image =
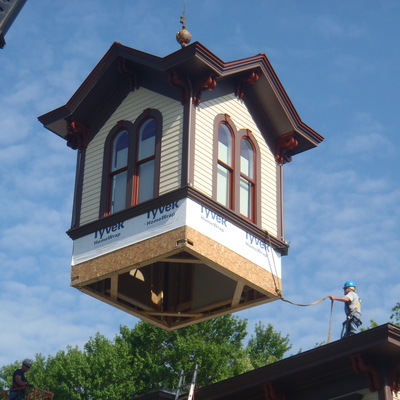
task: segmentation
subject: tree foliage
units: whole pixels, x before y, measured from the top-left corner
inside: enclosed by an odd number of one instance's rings
[[[260,321],[255,327],[255,336],[252,335],[247,347],[247,351],[253,368],[258,368],[282,359],[287,350],[291,348],[288,336],[282,337],[280,333],[274,331],[273,327],[270,323],[266,328]]]
[[[129,399],[136,395],[160,388],[173,388],[177,386],[181,370],[191,371],[197,361],[200,366],[196,384],[201,387],[236,375],[281,359],[291,347],[288,336],[284,337],[273,329],[273,325],[264,326],[260,321],[246,346],[244,342],[247,335],[247,320],[240,319],[231,315],[227,315],[170,332],[163,330],[143,321],[138,322],[132,329],[121,325],[119,334],[112,341],[98,333],[85,344],[82,350],[68,346],[65,351],[59,351],[56,355],[45,358],[40,354],[36,354],[34,364],[27,376],[30,382],[39,387],[54,392],[56,400],[112,400]],[[0,386],[11,387],[11,377],[14,370],[19,367],[20,363],[14,363],[0,368]]]
[[[392,309],[392,313],[393,313],[390,317],[392,321],[395,325],[400,326],[400,302],[398,302]]]
[[[389,322],[400,327],[400,302],[399,302],[391,309],[392,313],[390,317],[390,321]],[[361,331],[363,331],[379,326],[379,324],[375,321],[372,318],[370,321],[370,325],[367,326],[361,329]]]

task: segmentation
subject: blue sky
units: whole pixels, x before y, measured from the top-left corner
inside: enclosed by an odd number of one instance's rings
[[[186,1],[187,27],[193,37],[226,62],[265,52],[303,121],[326,138],[317,149],[297,155],[285,168],[285,200],[286,240],[291,243],[289,255],[282,260],[283,295],[292,302],[309,303],[331,294],[341,295],[344,281],[354,279],[363,302],[363,319],[367,325],[371,319],[383,324],[389,320],[391,309],[400,299],[400,215],[399,154],[400,32],[400,3],[396,0],[311,1],[267,0],[240,1],[224,0]],[[184,0],[91,0],[79,1],[29,0],[6,35],[6,47],[0,51],[0,191],[2,202],[0,241],[0,366],[40,353],[46,356],[72,345],[80,346],[98,331],[112,339],[118,332],[120,324],[133,326],[137,319],[69,287],[72,242],[65,232],[70,226],[76,155],[60,138],[43,128],[37,117],[66,103],[114,41],[159,56],[164,56],[180,48],[175,39]],[[330,300],[302,308],[279,301],[240,312],[239,317],[249,319],[250,331],[256,322],[272,323],[277,330],[289,335],[295,352],[312,348],[328,338]],[[343,316],[342,303],[335,303],[332,340],[338,340]]]

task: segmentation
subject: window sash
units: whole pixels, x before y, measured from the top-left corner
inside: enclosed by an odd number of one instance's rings
[[[241,174],[243,174],[250,178],[252,180],[254,180],[254,151],[252,146],[249,140],[245,138],[244,137],[241,141],[240,165],[240,167]]]
[[[229,128],[226,124],[220,124],[219,128],[218,151],[218,159],[224,163],[232,167],[232,162],[233,156],[232,158],[233,151],[232,134]]]
[[[217,201],[227,207],[231,206],[230,202],[231,194],[230,196],[231,190],[231,180],[232,172],[226,167],[218,163],[217,174]]]
[[[111,201],[110,208],[110,212],[113,213],[122,210],[126,208],[126,204],[127,182],[127,172],[126,170],[113,175],[112,176]]]
[[[156,127],[156,120],[152,118],[145,121],[140,128],[138,142],[138,158],[137,156],[138,161],[142,160],[151,156],[154,156],[155,152]]]
[[[155,161],[156,160],[152,159],[138,166],[138,197],[137,202],[140,203],[144,201],[148,200],[154,197],[154,187],[155,165]]]
[[[111,171],[115,171],[122,168],[127,166],[128,160],[128,131],[124,130],[117,134],[113,141],[112,160]]]
[[[254,190],[254,186],[252,182],[249,181],[243,177],[240,177],[240,214],[241,214],[250,219],[252,219],[253,215]]]

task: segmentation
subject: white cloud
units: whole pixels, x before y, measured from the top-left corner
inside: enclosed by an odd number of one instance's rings
[[[329,38],[337,37],[338,38],[358,38],[366,36],[366,29],[354,22],[350,22],[347,20],[342,20],[332,15],[320,15],[315,18],[314,23],[316,29],[318,33],[323,35]]]

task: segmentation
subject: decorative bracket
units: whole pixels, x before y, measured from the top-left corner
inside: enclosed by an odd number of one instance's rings
[[[168,71],[168,80],[171,86],[179,88],[181,93],[181,103],[182,105],[186,104],[189,100],[190,96],[190,90],[187,82],[182,75],[175,70],[176,69],[172,69]]]
[[[216,86],[217,84],[216,80],[216,76],[211,74],[207,77],[206,78],[201,80],[195,85],[193,95],[193,104],[196,106],[200,105],[202,92],[208,90],[213,90]]]
[[[118,71],[120,74],[127,75],[129,79],[130,87],[130,88],[132,92],[138,89],[139,87],[139,83],[137,74],[135,70],[129,66],[127,62],[124,58],[120,57],[117,61],[117,65]]]
[[[67,145],[74,150],[81,150],[86,149],[89,142],[89,135],[87,126],[83,123],[71,117],[66,120],[67,126],[67,136],[66,134]]]
[[[398,360],[394,365],[392,368],[391,373],[391,388],[392,392],[400,392],[400,360]]]
[[[275,156],[276,161],[280,164],[284,164],[291,161],[292,159],[290,150],[292,150],[298,146],[298,142],[296,139],[296,134],[294,131],[279,137],[277,142]]]
[[[243,98],[244,94],[244,90],[247,85],[254,84],[259,80],[259,76],[256,72],[252,71],[250,74],[240,81],[237,87],[235,94],[240,100]]]
[[[264,392],[265,400],[286,400],[286,397],[277,390],[276,385],[275,386],[273,382],[267,382],[262,385]]]
[[[360,353],[356,353],[358,354],[351,355],[350,358],[352,360],[352,364],[353,370],[357,373],[363,373],[366,377],[369,390],[372,392],[378,391],[381,387],[380,383],[379,374],[378,370],[372,365],[365,361]]]

